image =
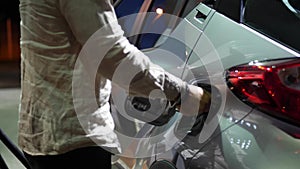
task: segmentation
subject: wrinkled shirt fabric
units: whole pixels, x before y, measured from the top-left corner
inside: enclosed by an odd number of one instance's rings
[[[119,148],[118,140],[116,135],[113,131],[114,125],[113,119],[110,113],[109,98],[111,91],[111,82],[114,72],[122,61],[128,64],[128,70],[134,69],[142,72],[134,80],[130,89],[132,93],[136,94],[147,95],[151,90],[158,89],[163,91],[168,99],[173,99],[177,97],[184,85],[184,82],[155,65],[140,51],[129,43],[123,34],[121,27],[116,24],[107,28],[96,45],[100,47],[108,42],[114,45],[106,53],[97,75],[99,100],[99,107],[93,112],[83,114],[79,112],[80,116],[85,116],[89,119],[93,119],[97,122],[92,121],[83,128],[78,118],[78,112],[75,111],[72,90],[72,81],[74,74],[74,68],[80,52],[82,48],[89,38],[99,29],[113,20],[117,20],[113,7],[109,0],[20,0],[21,30],[21,101],[19,111],[19,128],[18,143],[21,149],[31,155],[52,155],[64,153],[74,149],[99,144],[104,147],[115,148]],[[126,84],[122,84],[122,80],[116,81],[117,85],[126,88]]]

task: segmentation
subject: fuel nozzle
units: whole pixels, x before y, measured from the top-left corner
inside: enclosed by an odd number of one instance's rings
[[[204,126],[204,124],[211,120],[218,111],[221,106],[221,96],[220,92],[216,87],[211,85],[207,83],[200,83],[196,82],[198,83],[191,83],[194,85],[202,88],[204,92],[200,102],[200,105],[199,112],[196,117],[188,116],[182,116],[175,128],[175,135],[176,135],[180,138],[184,137],[186,135],[195,136],[199,134]]]

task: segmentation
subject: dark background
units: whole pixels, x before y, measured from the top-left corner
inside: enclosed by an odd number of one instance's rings
[[[20,70],[19,66],[20,58],[20,25],[19,4],[19,0],[0,0],[0,34],[1,32],[0,39],[0,88],[19,87],[20,75]]]

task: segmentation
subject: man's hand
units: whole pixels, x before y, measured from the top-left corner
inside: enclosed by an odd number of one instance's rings
[[[180,105],[177,107],[182,114],[188,116],[192,116],[200,114],[204,112],[208,112],[209,110],[210,105],[211,101],[211,96],[210,92],[207,91],[200,87],[199,87],[192,85],[187,85],[188,89],[186,94],[187,95],[182,98]]]

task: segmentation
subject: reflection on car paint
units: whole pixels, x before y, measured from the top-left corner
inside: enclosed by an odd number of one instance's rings
[[[230,137],[230,142],[231,144],[235,144],[239,146],[240,146],[241,149],[246,149],[246,150],[250,148],[252,141],[250,139],[246,140],[247,139],[242,139],[242,140],[239,138]]]
[[[228,122],[232,123],[236,123],[241,126],[244,127],[249,127],[247,128],[257,130],[257,128],[258,128],[256,124],[253,123],[248,121],[242,120],[241,119],[240,123],[238,119],[234,119],[233,117],[228,117]]]

